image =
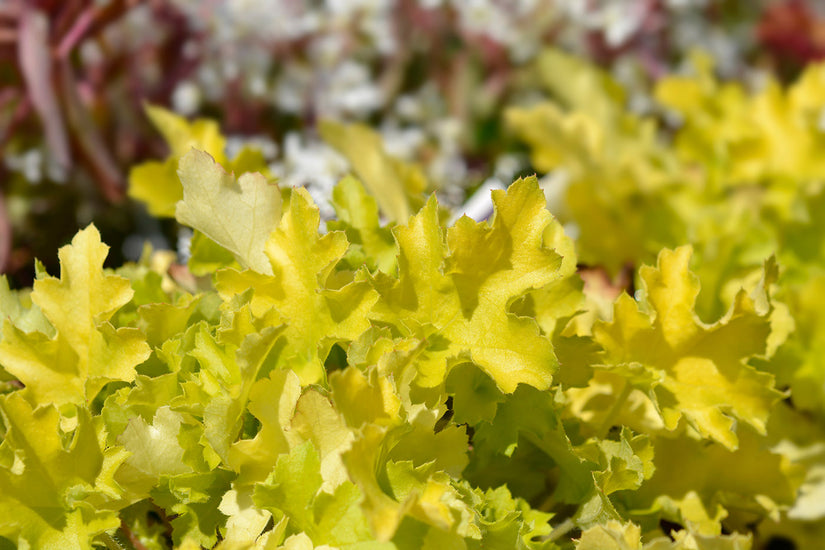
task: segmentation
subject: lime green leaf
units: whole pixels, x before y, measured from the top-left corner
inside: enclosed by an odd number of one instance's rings
[[[177,176],[178,160],[192,148],[204,151],[211,155],[221,164],[225,164],[227,160],[224,155],[225,141],[216,122],[204,119],[190,123],[178,115],[159,107],[147,105],[146,112],[151,121],[164,137],[170,148],[170,156],[163,162],[151,161],[132,168],[129,178],[129,195],[146,203],[151,214],[162,217],[175,217],[175,204],[183,198],[183,190]]]
[[[543,84],[564,105],[578,109],[587,109],[597,120],[606,120],[620,113],[625,97],[624,90],[611,78],[607,72],[575,56],[556,49],[547,49],[541,53],[537,60],[537,68]]]
[[[737,533],[729,535],[715,535],[707,536],[683,530],[678,532],[674,536],[675,540],[671,542],[669,539],[663,537],[650,542],[643,547],[646,550],[751,550],[752,546],[751,536]]]
[[[154,125],[161,133],[170,147],[172,156],[177,157],[184,156],[192,147],[205,151],[221,161],[219,157],[223,155],[225,144],[225,138],[221,135],[219,127],[215,121],[200,119],[190,123],[180,116],[170,111],[160,107],[147,104],[145,108],[148,116]]]
[[[146,112],[151,121],[164,137],[170,148],[170,154],[164,162],[150,161],[133,167],[129,176],[129,195],[146,203],[150,213],[155,216],[164,217],[174,217],[177,203],[184,198],[184,191],[178,176],[178,160],[193,148],[206,153],[215,159],[218,164],[225,167],[231,172],[241,174],[247,172],[261,172],[267,174],[266,164],[262,154],[244,147],[231,162],[225,155],[226,140],[220,132],[218,124],[214,121],[206,119],[199,119],[191,122],[172,112],[157,106],[147,105]]]
[[[576,550],[751,550],[751,537],[737,534],[726,536],[707,536],[695,533],[688,529],[674,532],[672,538],[660,537],[643,544],[641,538],[641,530],[639,526],[632,523],[623,523],[614,520],[601,525],[592,527],[583,532],[581,537],[576,544]]]
[[[427,182],[422,172],[417,167],[394,159],[384,150],[380,135],[367,126],[356,124],[344,125],[330,121],[324,121],[319,128],[323,139],[346,157],[356,173],[375,197],[381,210],[391,221],[403,223],[409,218],[411,213],[410,196],[416,198],[427,188]]]
[[[451,253],[447,263],[447,272],[454,282],[459,295],[464,316],[468,317],[478,308],[490,303],[491,308],[501,309],[528,290],[542,287],[560,278],[561,256],[545,246],[544,231],[551,225],[552,219],[536,180],[532,178],[515,182],[507,191],[496,190],[492,192],[495,214],[492,225],[476,222],[464,216],[448,231],[447,240]],[[480,303],[480,294],[485,296],[484,303]]]
[[[561,472],[554,496],[564,502],[581,502],[593,490],[594,482],[591,472],[596,466],[580,457],[571,444],[558,413],[553,394],[541,391],[526,385],[522,385],[503,403],[499,404],[495,418],[491,424],[483,423],[477,427],[473,440],[475,460],[484,461],[488,456],[500,454],[511,456],[519,445],[526,442],[536,447],[553,460]]]
[[[314,445],[309,441],[296,447],[287,455],[282,455],[265,483],[255,486],[254,498],[258,507],[287,515],[291,529],[307,534],[314,543],[341,546],[369,540],[370,534],[365,516],[358,505],[361,499],[361,492],[350,481],[338,486],[332,494],[321,492],[322,478],[320,473],[321,463]]]
[[[691,59],[694,70],[691,76],[669,76],[658,81],[654,94],[657,100],[665,106],[678,112],[683,122],[675,143],[675,149],[689,163],[702,163],[715,181],[724,186],[747,185],[768,179],[788,178],[800,182],[816,179],[823,168],[820,151],[825,143],[816,126],[816,111],[822,107],[822,66],[812,65],[785,91],[772,77],[767,80],[756,94],[749,95],[745,86],[737,82],[718,83],[713,74],[713,60],[705,54],[694,54]]]
[[[545,285],[559,278],[560,256],[544,246],[543,232],[552,219],[544,208],[544,197],[535,178],[515,182],[508,191],[494,193],[496,212],[492,224],[477,224],[468,218],[462,218],[449,232],[447,238],[452,255],[448,256],[438,221],[436,201],[432,199],[406,226],[398,226],[394,231],[399,247],[399,280],[390,286],[375,279],[384,300],[375,309],[380,318],[396,325],[402,334],[423,340],[432,356],[428,362],[420,364],[418,384],[424,387],[433,387],[443,382],[447,372],[447,360],[460,357],[468,359],[484,370],[505,393],[512,393],[520,382],[544,389],[549,387],[557,363],[550,340],[540,334],[535,321],[508,313],[510,304],[529,290]]]
[[[177,175],[178,158],[172,157],[163,162],[149,161],[133,167],[129,174],[129,194],[132,198],[137,199],[146,204],[150,214],[159,217],[174,217],[176,204],[183,198],[183,190]]]
[[[682,517],[670,518],[677,521],[692,520],[705,533],[712,533],[711,527],[715,524],[715,533],[722,532],[719,522],[726,514],[709,514],[721,504],[724,509],[777,517],[780,507],[793,503],[800,483],[798,468],[793,466],[787,458],[766,448],[765,442],[750,429],[742,429],[739,434],[739,447],[732,452],[719,443],[709,443],[683,436],[676,439],[656,438],[653,447],[656,470],[654,474],[638,491],[625,494],[628,506],[637,510],[650,508],[655,510],[671,502]],[[687,498],[691,492],[696,494],[704,509],[698,511],[696,499]]]
[[[118,473],[117,482],[139,495],[146,495],[162,476],[172,476],[191,472],[192,468],[184,463],[183,459],[185,450],[179,442],[182,421],[181,414],[171,410],[168,406],[157,408],[152,424],[149,424],[140,417],[132,419],[118,439],[119,443],[132,454]]]
[[[320,237],[318,230],[320,215],[308,193],[302,189],[295,189],[292,194],[288,209],[278,227],[266,244],[266,252],[274,272],[274,277],[267,278],[251,272],[239,272],[229,269],[217,273],[216,287],[225,301],[252,288],[256,289],[250,303],[253,314],[260,316],[273,307],[288,324],[284,333],[287,343],[282,355],[285,364],[298,373],[303,383],[308,384],[323,380],[325,373],[323,363],[333,344],[355,339],[370,326],[367,314],[378,297],[366,281],[353,281],[340,288],[328,288],[329,275],[347,250],[347,241],[343,232],[332,232]]]
[[[153,250],[150,243],[145,242],[140,259],[134,263],[126,263],[115,270],[115,274],[127,278],[135,292],[130,303],[120,308],[117,313],[117,318],[122,321],[115,326],[132,326],[136,317],[138,308],[148,304],[169,302],[177,298],[178,293],[186,294],[169,275],[176,258],[176,253],[170,250]]]
[[[272,516],[270,512],[257,508],[254,504],[251,491],[239,491],[232,489],[223,495],[219,509],[227,517],[226,528],[223,538],[223,544],[249,545],[253,544],[263,531]]]
[[[69,433],[68,444],[63,443],[60,415],[52,405],[34,408],[18,393],[3,396],[0,407],[6,431],[2,447],[14,453],[13,463],[0,465],[0,535],[15,540],[19,538],[38,548],[88,548],[93,536],[118,525],[116,514],[110,511],[98,510],[83,501],[93,498],[102,503],[107,502],[106,489],[99,492],[96,486],[104,465],[104,459],[89,413],[84,409],[78,409],[74,433]]]
[[[506,486],[488,489],[484,491],[477,489],[472,490],[462,484],[465,500],[469,499],[473,505],[475,521],[479,531],[480,541],[468,540],[468,548],[532,550],[553,549],[557,547],[551,541],[543,539],[552,532],[549,522],[553,515],[534,510],[522,499],[513,497]]]
[[[60,248],[61,278],[57,279],[50,277],[36,280],[32,294],[32,301],[38,305],[45,315],[59,332],[63,333],[75,349],[81,341],[89,338],[89,328],[83,327],[76,332],[68,331],[69,327],[81,320],[90,322],[107,319],[115,310],[124,305],[132,298],[133,292],[128,280],[121,277],[105,274],[102,269],[104,261],[108,253],[108,247],[101,242],[99,231],[92,225],[76,234],[70,245]]]
[[[382,446],[386,433],[386,429],[373,425],[367,424],[356,438],[350,449],[341,456],[347,468],[351,480],[356,484],[363,494],[364,500],[361,506],[368,520],[373,534],[378,541],[389,541],[395,533],[406,511],[404,507],[383,491],[378,479],[378,469],[382,466],[381,461]]]
[[[105,274],[102,268],[108,247],[100,242],[100,236],[94,225],[76,234],[71,244],[60,249],[61,278],[45,277],[36,281],[31,297],[58,333],[52,338],[39,332],[25,333],[6,320],[3,329],[4,338],[0,345],[0,364],[26,385],[25,394],[33,403],[81,403],[91,401],[104,385],[111,381],[132,381],[135,377],[135,367],[149,357],[150,349],[140,331],[130,328],[115,329],[108,321],[114,311],[130,301],[133,293],[128,280],[118,276]]]
[[[351,245],[345,258],[352,270],[365,263],[372,270],[379,270],[392,276],[397,268],[397,258],[398,250],[389,227],[382,227],[379,222],[378,210],[375,199],[366,193],[362,184],[355,178],[348,176],[341,180],[333,189],[332,202],[338,219],[327,221],[327,229],[332,230],[344,230]]]
[[[687,268],[692,249],[683,247],[674,251],[662,250],[657,268],[643,267],[640,272],[651,313],[643,313],[632,299],[623,294],[616,302],[613,322],[596,324],[593,337],[605,348],[607,368],[640,365],[651,373],[651,377],[629,380],[653,397],[667,429],[674,430],[682,418],[703,435],[734,449],[738,443],[733,428],[735,418],[746,422],[762,433],[771,408],[783,395],[774,388],[772,375],[758,371],[744,362],[748,357],[764,354],[771,329],[767,312],[758,312],[752,299],[742,289],[728,315],[710,327],[699,320],[693,311],[700,284]]]
[[[581,446],[577,447],[577,453],[591,462],[598,464],[598,471],[594,472],[594,478],[604,494],[609,495],[617,491],[638,489],[644,481],[650,478],[655,470],[653,448],[652,444],[647,436],[641,435],[634,436],[628,428],[623,428],[618,441],[608,439],[598,440],[590,440]]]
[[[388,453],[387,458],[396,462],[409,461],[416,467],[426,464],[435,471],[442,471],[457,479],[468,464],[468,439],[465,429],[459,426],[451,425],[437,432],[429,425],[421,423],[413,424],[412,429],[400,436],[398,441]]]
[[[39,307],[31,302],[30,292],[14,291],[9,288],[9,284],[5,275],[0,275],[0,318],[9,320],[14,325],[24,332],[29,333],[35,331],[42,333],[50,337],[54,336],[54,329],[42,312]]]
[[[410,461],[390,461],[386,464],[387,481],[395,499],[403,503],[405,513],[421,522],[443,531],[448,531],[460,536],[479,538],[479,529],[472,521],[472,512],[460,493],[453,487],[450,477],[443,472],[434,471],[434,465],[428,462],[417,467]]]
[[[578,252],[583,263],[605,266],[612,274],[626,266],[649,260],[662,247],[675,246],[687,240],[685,193],[693,189],[682,184],[692,177],[688,167],[680,167],[675,153],[661,145],[654,120],[637,117],[625,105],[626,95],[614,80],[602,70],[566,54],[554,50],[543,53],[538,62],[540,76],[558,102],[546,102],[525,108],[516,107],[508,109],[505,114],[507,125],[524,141],[530,145],[532,164],[541,172],[559,171],[547,191],[561,198],[550,209],[565,222],[575,221],[580,234],[577,238]]]
[[[771,360],[772,370],[777,373],[777,384],[790,386],[795,407],[807,411],[816,411],[820,418],[825,410],[825,394],[822,390],[825,385],[825,318],[822,314],[825,295],[825,274],[812,273],[807,268],[804,272],[805,282],[783,290],[783,299],[793,313],[795,328],[786,344],[780,347],[775,357]]]
[[[276,463],[280,455],[289,452],[290,446],[286,433],[301,392],[300,381],[292,371],[274,370],[268,378],[261,379],[254,383],[250,389],[248,410],[261,422],[260,430],[253,439],[245,439],[235,442],[229,451],[227,464],[239,474],[237,485],[264,480]]]
[[[210,370],[217,375],[221,389],[205,405],[203,413],[204,436],[217,454],[227,463],[230,446],[237,438],[242,426],[242,420],[253,386],[268,355],[280,338],[283,328],[270,326],[258,333],[247,335],[239,349],[235,353],[233,346],[226,345],[227,350],[221,350],[210,336],[202,335],[192,355],[198,357],[202,370]]]
[[[243,174],[236,180],[233,174],[229,174],[206,153],[193,149],[181,157],[178,171],[183,187],[183,200],[177,203],[176,214],[178,221],[202,232],[211,239],[233,253],[242,266],[251,268],[260,273],[271,275],[272,269],[264,251],[265,243],[278,224],[281,213],[281,194],[277,187],[260,174],[254,173]]]
[[[381,425],[392,425],[398,423],[401,403],[395,392],[392,383],[386,378],[378,376],[378,372],[374,369],[369,372],[369,378],[358,369],[353,367],[332,373],[329,380],[332,391],[332,395],[337,408],[345,418],[348,425],[353,428],[359,428],[366,423]]]
[[[210,275],[222,268],[229,267],[240,269],[240,265],[236,259],[234,254],[199,231],[195,230],[191,239],[189,252],[190,254],[187,266],[192,274],[199,276]]]
[[[163,343],[180,333],[184,332],[189,325],[189,321],[195,313],[203,296],[193,297],[188,295],[181,297],[175,304],[156,302],[141,306],[138,310],[138,326],[146,334],[147,342],[152,348],[161,347]]]
[[[234,476],[233,472],[220,468],[209,471],[184,474],[171,477],[163,477],[151,492],[151,499],[163,509],[175,515],[170,521],[173,541],[177,547],[186,539],[190,539],[202,547],[211,548],[216,544],[219,530],[224,528],[228,518],[219,510],[222,496],[230,490],[230,484]]]
[[[453,398],[454,421],[458,424],[466,423],[470,425],[475,425],[482,421],[492,422],[499,402],[504,401],[505,397],[490,377],[471,363],[464,363],[453,368],[446,380],[446,390]]]
[[[106,398],[101,414],[107,428],[110,444],[114,446],[117,437],[124,431],[131,420],[138,416],[148,423],[152,421],[156,412],[159,408],[169,404],[175,398],[181,394],[180,382],[176,373],[170,373],[150,378],[144,375],[137,375],[134,386],[121,388]]]
[[[157,521],[157,507],[148,500],[142,500],[120,511],[121,518],[133,537],[148,550],[165,550],[168,545],[165,532],[168,528],[165,523]],[[112,537],[118,542],[122,544],[125,538],[119,531]]]
[[[306,532],[312,536],[314,529],[314,519],[311,505],[323,481],[320,472],[320,460],[312,442],[306,442],[278,459],[274,470],[267,479],[266,483],[256,486],[254,499],[260,508],[278,510],[288,515],[296,530]]]
[[[592,527],[583,532],[576,546],[576,550],[642,550],[641,535],[641,529],[636,525],[631,523],[625,524],[614,520],[605,524]]]
[[[348,481],[348,476],[341,457],[341,453],[348,449],[354,437],[352,432],[348,429],[341,415],[334,407],[327,397],[315,390],[308,390],[299,398],[292,421],[290,433],[300,438],[301,441],[311,441],[317,450],[320,458],[320,471],[323,481],[321,490],[332,494],[337,487]]]

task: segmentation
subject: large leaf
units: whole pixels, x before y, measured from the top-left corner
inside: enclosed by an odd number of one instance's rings
[[[47,276],[36,280],[31,298],[56,330],[54,337],[38,332],[25,333],[7,320],[3,327],[3,339],[0,343],[0,364],[25,384],[24,394],[34,403],[83,403],[92,400],[104,385],[111,381],[131,381],[135,379],[135,367],[149,357],[150,350],[142,333],[134,328],[114,328],[108,321],[114,311],[130,301],[133,292],[127,279],[105,273],[102,267],[109,247],[101,243],[97,228],[91,226],[76,235],[71,244],[60,249],[61,279]]]
[[[98,480],[109,465],[104,462],[104,454],[97,439],[89,413],[83,409],[78,410],[77,424],[68,446],[64,445],[60,427],[61,417],[52,405],[34,409],[19,393],[4,397],[0,403],[2,419],[7,431],[4,436],[3,447],[15,456],[14,463],[0,466],[0,535],[16,541],[26,541],[35,548],[87,548],[92,537],[119,524],[116,513],[110,510],[97,509],[97,505],[117,496],[98,484]],[[85,497],[103,498],[92,503],[84,502]],[[126,455],[120,454],[119,461],[123,460]]]
[[[763,434],[770,409],[783,395],[774,388],[774,377],[745,363],[748,358],[765,353],[771,329],[768,311],[758,311],[757,304],[742,289],[728,315],[714,325],[705,325],[693,311],[700,284],[687,267],[692,252],[689,247],[661,251],[657,268],[645,267],[640,271],[650,312],[641,311],[638,304],[626,295],[620,296],[615,305],[613,321],[598,323],[594,328],[594,337],[605,349],[605,365],[627,377],[627,382],[653,398],[667,429],[674,430],[683,418],[702,435],[720,442],[730,449],[736,448],[737,438],[734,428],[736,418],[746,422]]]
[[[541,334],[535,321],[508,313],[509,305],[529,290],[541,287],[560,278],[561,257],[544,245],[543,232],[554,221],[544,207],[544,196],[534,178],[516,181],[507,192],[494,192],[495,214],[492,224],[477,223],[463,216],[448,232],[446,247],[438,220],[436,200],[432,199],[409,223],[394,230],[399,249],[399,278],[390,286],[378,279],[382,300],[376,308],[381,319],[396,325],[403,334],[424,340],[433,358],[419,365],[419,384],[426,387],[438,385],[445,380],[448,359],[469,359],[483,369],[505,393],[512,393],[520,382],[540,388],[548,388],[557,363],[550,340]]]
[[[274,275],[269,277],[248,271],[224,270],[218,273],[216,287],[225,301],[254,288],[250,304],[253,315],[260,316],[274,308],[287,324],[284,333],[287,343],[282,355],[286,364],[298,373],[304,383],[317,382],[325,377],[323,363],[333,344],[354,339],[370,326],[366,315],[377,297],[366,281],[355,280],[338,288],[330,288],[328,280],[335,266],[347,250],[347,239],[343,232],[331,232],[321,236],[318,231],[320,218],[318,210],[305,190],[296,188],[291,197],[289,207],[277,228],[266,243],[266,250]]]

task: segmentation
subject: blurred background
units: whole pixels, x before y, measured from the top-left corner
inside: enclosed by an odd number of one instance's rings
[[[111,248],[109,266],[139,257],[145,240],[160,248],[179,249],[186,238],[172,218],[156,218],[128,192],[133,166],[168,157],[168,144],[147,116],[146,105],[161,106],[189,119],[208,118],[218,122],[228,159],[245,147],[253,147],[282,186],[306,186],[327,217],[332,185],[350,170],[347,157],[322,139],[320,121],[363,122],[379,133],[386,153],[422,169],[428,191],[437,192],[442,203],[460,210],[475,190],[506,186],[516,176],[534,173],[527,147],[509,132],[502,117],[506,107],[532,105],[545,93],[534,62],[548,48],[558,48],[602,68],[625,89],[628,112],[666,119],[651,99],[652,84],[664,75],[684,71],[692,51],[699,46],[715,60],[715,74],[756,88],[769,76],[790,83],[807,63],[825,57],[825,3],[799,0],[205,0],[0,0],[0,272],[8,275],[13,288],[32,284],[35,257],[52,273],[58,273],[56,250],[80,228],[94,221]]]

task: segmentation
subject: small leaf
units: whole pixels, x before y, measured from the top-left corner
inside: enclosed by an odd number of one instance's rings
[[[420,169],[413,165],[401,162],[386,153],[380,135],[369,127],[359,124],[345,125],[325,120],[319,128],[324,140],[334,147],[348,159],[355,172],[375,197],[382,212],[392,221],[403,223],[407,221],[412,212],[410,197],[417,197],[426,189],[427,183]]]

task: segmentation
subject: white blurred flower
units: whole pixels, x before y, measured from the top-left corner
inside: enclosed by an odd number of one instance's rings
[[[462,128],[459,121],[452,118],[435,121],[431,128],[437,144],[436,154],[427,167],[429,177],[441,187],[456,187],[461,188],[466,185],[467,167],[462,152],[460,140]]]
[[[420,101],[416,96],[409,94],[401,95],[396,101],[395,106],[395,111],[402,119],[410,121],[418,119],[423,115],[423,107]]]
[[[529,166],[529,162],[524,154],[507,153],[500,156],[496,159],[493,171],[495,177],[499,178],[508,185],[513,182],[517,173],[523,170]]]
[[[518,63],[525,62],[539,50],[543,37],[551,24],[557,17],[557,8],[554,4],[537,0],[452,0],[452,6],[459,14],[459,27],[465,32],[483,36],[507,48],[512,59]]]
[[[328,146],[320,141],[306,140],[293,131],[286,135],[283,148],[284,152],[281,160],[270,165],[270,169],[278,176],[280,185],[290,187],[306,187],[320,209],[322,217],[326,219],[332,216],[334,212],[329,202],[331,197],[333,186],[347,173],[349,166],[345,159]]]
[[[307,49],[308,55],[312,65],[318,69],[327,69],[333,67],[338,64],[344,51],[346,50],[348,38],[346,34],[342,32],[333,33],[321,35],[312,40]]]
[[[192,229],[181,225],[182,226],[178,226],[176,248],[178,256],[177,262],[184,265],[188,262],[191,255],[191,242],[193,237],[193,233]],[[126,244],[125,242],[124,247],[125,249]]]
[[[175,111],[185,116],[192,116],[198,111],[201,105],[202,96],[200,87],[191,81],[183,81],[177,85],[172,95],[172,106]]]
[[[310,100],[308,92],[312,85],[313,74],[309,66],[302,64],[297,64],[293,63],[285,66],[283,72],[275,85],[274,96],[277,107],[287,113],[295,114],[299,114],[306,110],[307,104]]]
[[[261,73],[254,73],[247,78],[246,87],[250,94],[257,97],[264,97],[267,93],[267,82]]]
[[[708,5],[708,0],[666,0],[666,4],[669,9],[678,10],[682,9],[695,8],[702,8]]]
[[[383,105],[383,95],[380,89],[371,77],[369,69],[364,65],[351,60],[346,60],[324,76],[325,81],[318,91],[318,111],[321,116],[334,117],[343,114],[353,114],[360,118],[379,108]]]
[[[279,149],[277,143],[268,136],[261,135],[253,136],[244,136],[232,135],[227,137],[225,151],[228,158],[234,158],[242,149],[247,147],[258,150],[263,156],[265,160],[270,161],[274,160],[277,156]]]
[[[272,0],[268,1],[254,0],[226,0],[221,3],[223,8],[222,12],[223,18],[213,22],[229,33],[238,36],[251,35],[267,40],[275,41],[294,40],[316,31],[321,22],[318,14],[315,10],[307,9],[305,3],[286,0]]]
[[[507,37],[512,31],[512,18],[506,10],[496,2],[491,0],[453,0],[453,7],[458,12],[460,28],[468,32],[484,35],[500,43],[506,43]]]
[[[567,0],[560,3],[562,7],[571,19],[586,29],[602,31],[608,44],[613,47],[621,46],[625,42],[640,29],[648,9],[647,3],[639,0],[604,0],[594,3],[589,3],[578,0]]]
[[[416,152],[426,140],[426,136],[424,131],[421,127],[402,128],[392,125],[386,125],[380,130],[385,151],[389,154],[396,157],[407,160],[414,159]]]
[[[104,61],[105,57],[99,43],[95,41],[87,40],[82,43],[79,49],[80,57],[84,64],[89,66],[98,65]]]
[[[37,149],[30,149],[19,154],[7,153],[3,156],[7,168],[11,171],[21,173],[29,183],[36,184],[41,182],[43,175],[43,152]]]

